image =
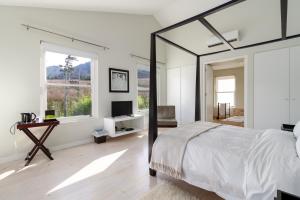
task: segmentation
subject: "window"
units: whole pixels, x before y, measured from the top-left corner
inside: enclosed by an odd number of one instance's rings
[[[149,108],[149,104],[150,78],[150,68],[149,66],[139,65],[137,71],[137,79],[138,83],[137,90],[138,94],[137,96],[138,110],[148,110]],[[159,68],[157,68],[157,77],[156,75],[157,83],[157,101],[159,104],[160,90],[160,77]]]
[[[81,116],[96,116],[95,108],[97,103],[95,92],[95,79],[94,75],[96,74],[94,71],[96,62],[93,56],[84,55],[84,53],[76,52],[72,52],[72,50],[60,48],[55,48],[43,48],[42,79],[41,81],[43,90],[42,95],[42,105],[41,114],[43,115],[44,110],[55,110],[56,116],[57,118],[61,118]]]
[[[138,87],[138,97],[137,95],[138,110],[147,110],[149,107],[149,95],[150,77],[150,71],[149,67],[140,67],[137,69]]]
[[[236,84],[235,77],[233,76],[225,76],[223,77],[216,77],[216,103],[230,103],[231,107],[235,105],[235,92]]]

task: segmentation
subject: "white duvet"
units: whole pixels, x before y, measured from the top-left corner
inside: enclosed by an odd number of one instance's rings
[[[296,140],[291,133],[274,130],[260,131],[249,129],[230,126],[221,126],[198,136],[190,141],[187,146],[184,156],[183,166],[184,180],[193,185],[215,192],[220,196],[229,200],[243,199],[252,200],[273,200],[276,195],[277,188],[300,196],[300,160],[296,153]]]

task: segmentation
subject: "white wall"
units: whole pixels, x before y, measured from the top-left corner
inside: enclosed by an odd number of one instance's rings
[[[0,104],[0,162],[2,162],[22,156],[34,145],[23,134],[19,132],[14,136],[9,134],[9,129],[12,124],[20,119],[19,113],[24,112],[31,112],[40,113],[40,92],[39,81],[40,75],[40,40],[85,51],[89,51],[98,54],[99,58],[99,119],[91,119],[75,123],[63,124],[56,128],[45,144],[55,150],[70,145],[83,143],[92,140],[90,134],[94,128],[103,126],[103,117],[110,115],[110,102],[113,100],[133,100],[136,106],[136,81],[135,60],[129,56],[130,52],[145,57],[149,57],[150,42],[150,33],[160,28],[157,22],[152,16],[148,16],[71,11],[15,7],[0,7],[0,25],[1,29],[0,46],[0,89],[1,93]],[[130,70],[130,94],[109,93],[108,82],[108,67],[125,68]],[[20,26],[21,23],[33,25],[69,35],[85,40],[109,46],[110,50],[104,51],[98,48],[64,39],[51,35],[32,30],[28,31],[23,27]],[[165,61],[164,47],[158,43],[158,60]]]

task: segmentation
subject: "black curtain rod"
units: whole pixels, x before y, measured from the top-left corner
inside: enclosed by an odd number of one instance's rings
[[[86,41],[79,39],[73,37],[67,36],[63,34],[58,33],[44,29],[24,24],[20,24],[25,27],[26,27],[27,30],[32,29],[37,30],[42,32],[46,32],[46,33],[55,35],[61,37],[66,38],[71,40],[73,41],[71,42],[76,41],[90,45],[102,48],[105,50],[109,50],[109,48],[105,46],[100,45]]]
[[[150,59],[145,57],[139,56],[134,54],[130,54],[131,57],[134,57],[145,60],[150,61]],[[159,61],[155,61],[160,64],[164,64],[165,66],[166,63]]]

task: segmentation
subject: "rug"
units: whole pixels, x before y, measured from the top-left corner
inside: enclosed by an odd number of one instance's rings
[[[243,123],[244,121],[244,116],[232,116],[234,117],[230,117],[222,120],[223,121],[235,122],[239,123]]]
[[[184,187],[180,187],[177,185],[173,183],[169,182],[164,182],[162,183],[157,185],[153,188],[140,199],[143,200],[200,200],[215,199],[211,197],[216,195],[211,195],[211,193],[206,191],[203,194],[203,192],[196,194],[198,193],[193,193],[189,191],[188,190],[188,189]],[[220,198],[215,198],[218,199]]]

